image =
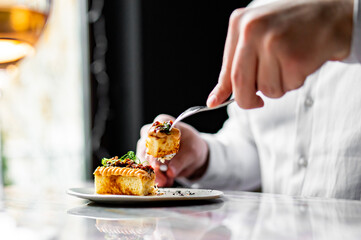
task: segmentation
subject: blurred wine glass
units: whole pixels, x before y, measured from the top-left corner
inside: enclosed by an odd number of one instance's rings
[[[9,76],[9,70],[17,67],[19,62],[25,57],[35,53],[36,45],[45,27],[51,8],[51,0],[0,0],[0,82],[4,82]],[[0,200],[2,196],[3,176],[3,161],[1,137],[0,137]],[[1,124],[0,126],[0,134],[1,136]]]

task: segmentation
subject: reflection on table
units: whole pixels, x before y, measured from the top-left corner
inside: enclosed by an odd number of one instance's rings
[[[361,202],[330,199],[308,198],[300,198],[278,195],[241,192],[225,192],[225,196],[221,199],[209,201],[157,202],[120,205],[102,205],[79,200],[68,196],[55,196],[47,198],[13,198],[7,193],[5,200],[1,202],[0,221],[0,226],[4,226],[4,219],[13,221],[12,230],[7,229],[5,233],[16,232],[20,229],[25,230],[32,239],[78,239],[235,239],[348,239],[360,239],[361,233]],[[0,238],[7,237],[0,230]],[[42,235],[35,235],[41,229]]]

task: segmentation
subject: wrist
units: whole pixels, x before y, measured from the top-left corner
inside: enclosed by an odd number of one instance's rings
[[[206,172],[208,168],[209,162],[209,151],[208,144],[204,141],[205,146],[203,154],[199,157],[204,161],[202,161],[203,163],[200,167],[196,168],[194,172],[189,176],[187,178],[192,181],[200,179]]]

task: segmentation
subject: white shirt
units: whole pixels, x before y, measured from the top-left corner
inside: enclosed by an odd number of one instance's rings
[[[236,104],[231,104],[228,108],[229,118],[217,134],[201,134],[210,147],[210,162],[206,173],[197,183],[198,187],[209,188],[247,190],[255,189],[261,186],[263,192],[277,193],[291,195],[357,199],[361,199],[361,64],[355,62],[361,62],[361,39],[360,0],[355,0],[355,7],[352,52],[347,62],[327,62],[316,72],[308,77],[303,87],[288,93],[280,99],[270,99],[262,96],[265,102],[265,106],[259,109],[249,110],[240,109]]]

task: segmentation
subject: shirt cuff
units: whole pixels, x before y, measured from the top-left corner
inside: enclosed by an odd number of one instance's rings
[[[349,63],[361,63],[361,0],[354,0],[353,24],[353,29],[351,46],[351,50],[350,55],[342,62]]]

